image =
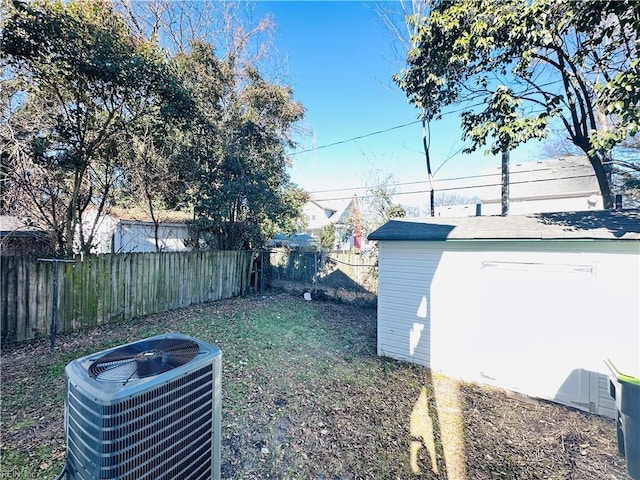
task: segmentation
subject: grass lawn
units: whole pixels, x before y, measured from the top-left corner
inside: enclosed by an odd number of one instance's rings
[[[56,353],[49,354],[47,339],[28,345],[8,346],[2,351],[1,478],[52,479],[63,467],[65,451],[63,424],[65,378],[63,369],[68,362],[83,355],[169,331],[177,331],[216,344],[223,352],[222,477],[228,479],[408,479],[493,480],[524,479],[629,480],[623,459],[617,453],[614,421],[544,402],[537,401],[431,374],[427,369],[376,356],[376,310],[345,303],[305,301],[300,297],[274,293],[267,296],[227,300],[137,319],[74,334],[58,336]]]

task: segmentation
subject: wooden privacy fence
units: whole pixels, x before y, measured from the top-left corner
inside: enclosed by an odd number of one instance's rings
[[[355,292],[377,294],[377,256],[373,254],[341,253],[337,252],[297,252],[277,249],[267,252],[269,256],[271,279],[276,285],[280,282],[294,282],[312,288],[321,288],[340,289]]]
[[[93,326],[170,310],[195,304],[241,295],[247,292],[254,253],[247,251],[214,251],[207,252],[138,253],[90,255],[71,263],[58,263],[57,268],[57,333],[70,332]],[[49,335],[53,308],[54,264],[27,257],[8,256],[1,259],[1,303],[0,307],[2,341],[22,341]]]

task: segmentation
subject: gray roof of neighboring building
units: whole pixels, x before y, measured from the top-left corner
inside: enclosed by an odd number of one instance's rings
[[[16,238],[23,237],[37,237],[44,236],[45,232],[34,226],[29,224],[29,220],[14,216],[10,216],[0,215],[0,237],[12,237]]]
[[[640,240],[640,210],[612,210],[531,214],[527,215],[462,217],[452,218],[395,219],[388,222],[373,232],[368,236],[369,240],[404,241],[473,240],[505,240],[509,239],[520,240],[598,239],[609,240]]]
[[[592,167],[586,156],[568,156],[560,158],[521,163],[511,162],[510,167],[510,199],[516,201],[549,198],[569,198],[579,196],[599,195],[598,183]],[[479,195],[483,203],[499,203],[501,199],[501,167],[485,171],[483,182],[486,186],[481,188]]]

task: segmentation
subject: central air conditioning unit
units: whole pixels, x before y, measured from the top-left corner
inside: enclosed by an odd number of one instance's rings
[[[65,423],[67,446],[67,479],[99,480],[220,479],[221,355],[221,351],[216,347],[197,339],[178,334],[166,334],[124,345],[72,361],[66,366],[67,388]]]

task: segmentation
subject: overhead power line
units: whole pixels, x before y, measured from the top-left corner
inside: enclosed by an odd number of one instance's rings
[[[593,178],[593,175],[576,175],[574,176],[570,176],[554,178],[537,179],[515,182],[510,182],[511,185],[546,182],[584,178]],[[436,192],[454,191],[459,190],[475,189],[493,187],[498,187],[502,185],[502,183],[490,183],[488,184],[479,184],[435,189]],[[429,190],[415,190],[413,191],[392,193],[391,196],[395,196],[416,194],[429,193]],[[350,196],[348,197],[328,198],[318,199],[315,201],[330,201],[349,200],[354,197]],[[375,195],[367,194],[358,197],[362,199],[372,198]],[[401,185],[406,185],[427,182],[408,182]]]
[[[381,184],[370,186],[362,186],[354,187],[318,190],[307,192],[311,195],[323,193],[360,190],[366,190],[372,188],[387,187],[398,187],[403,186],[424,184],[429,181],[425,179],[420,181],[404,182],[392,183],[387,185]],[[501,174],[499,173],[487,173],[463,176],[435,179],[439,183],[473,179],[477,179],[499,175]],[[591,177],[590,173],[585,175],[560,177],[548,179],[542,179],[514,182],[509,182],[512,184],[564,179]],[[511,171],[511,177],[516,176],[521,174],[539,172],[547,169],[528,169],[524,170]],[[464,187],[452,187],[445,189],[440,189],[440,191],[445,190],[450,190],[461,189]],[[465,188],[479,188],[474,186]],[[485,186],[492,186],[490,185],[480,185],[480,187]],[[573,168],[571,166],[562,168]]]
[[[339,145],[381,134],[398,129],[404,128],[413,125],[423,122],[422,118],[412,122],[387,128],[387,129],[376,131],[369,133],[324,145],[318,146],[303,150],[291,152],[287,155],[292,156],[297,155],[331,147]],[[439,120],[447,116],[462,112],[471,108],[482,104],[472,104],[458,109],[454,109],[449,111],[440,113],[437,118]]]
[[[381,134],[398,129],[413,125],[418,123],[422,120],[417,120],[412,122],[392,127],[382,130],[358,136],[324,145],[303,150],[293,152],[288,154],[291,156],[306,153],[339,145]]]

